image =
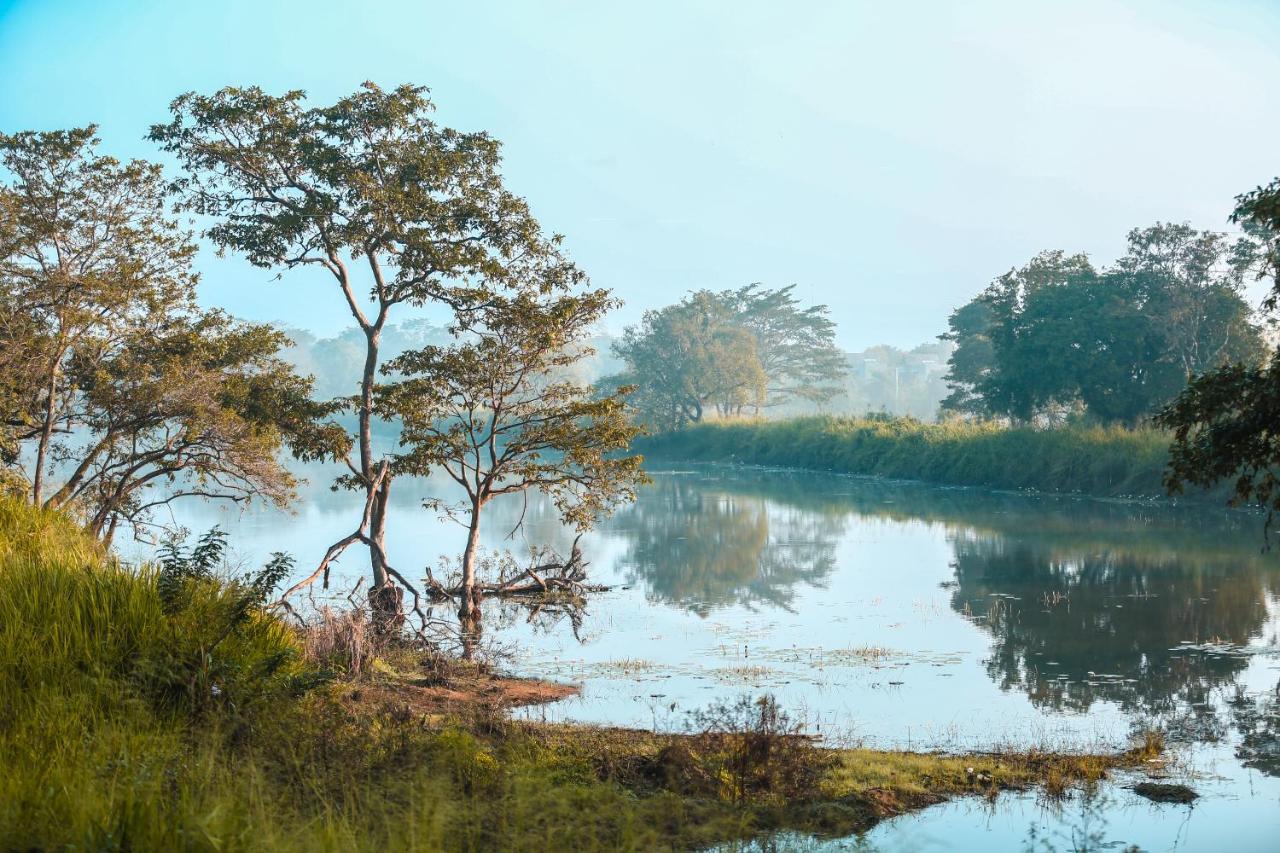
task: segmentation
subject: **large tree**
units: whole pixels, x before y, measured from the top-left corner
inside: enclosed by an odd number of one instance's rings
[[[625,388],[601,397],[589,386],[565,377],[570,366],[592,353],[587,342],[595,325],[614,304],[605,290],[568,295],[496,297],[460,330],[458,343],[407,352],[385,365],[392,381],[379,391],[380,412],[403,421],[402,452],[395,457],[393,469],[420,475],[442,470],[461,488],[461,503],[432,500],[427,505],[461,521],[468,533],[460,564],[460,584],[449,593],[458,595],[463,625],[473,624],[480,616],[476,565],[483,512],[493,498],[535,490],[549,495],[564,522],[582,531],[620,502],[632,499],[640,474],[641,457],[624,453],[639,431],[624,411]]]
[[[1274,351],[1264,364],[1232,363],[1196,377],[1178,397],[1158,414],[1158,422],[1175,431],[1165,483],[1172,493],[1182,492],[1189,484],[1207,488],[1223,480],[1231,483],[1233,504],[1255,503],[1267,509],[1270,516],[1280,509],[1280,434],[1275,427],[1280,421],[1280,351]],[[1270,289],[1262,308],[1273,316],[1280,306],[1280,192],[1280,177],[1239,197],[1231,219],[1257,242],[1252,268],[1257,278],[1270,281]]]
[[[1250,238],[1233,240],[1184,225],[1159,224],[1130,232],[1128,250],[1111,268],[1097,270],[1085,256],[1045,251],[1024,266],[999,277],[974,300],[952,314],[946,339],[956,342],[947,379],[952,390],[943,408],[1023,422],[1078,407],[1097,420],[1132,424],[1148,416],[1178,393],[1190,378],[1225,363],[1257,360],[1262,343],[1242,293],[1245,267],[1257,256],[1258,244]]]
[[[383,545],[390,478],[383,470],[372,427],[382,332],[397,307],[442,304],[464,313],[488,304],[496,292],[535,280],[546,291],[578,283],[581,273],[558,252],[559,238],[545,237],[524,201],[507,190],[500,175],[500,144],[485,133],[443,128],[430,118],[433,107],[424,88],[405,85],[387,92],[368,82],[357,92],[326,106],[307,106],[301,90],[274,96],[258,88],[225,88],[211,95],[188,93],[173,101],[171,122],[153,127],[149,136],[181,160],[187,175],[174,183],[186,210],[213,218],[206,234],[220,249],[238,252],[256,266],[284,271],[308,266],[323,269],[365,338],[361,375],[352,378],[358,454],[342,484],[365,491],[368,511],[357,537],[368,544],[375,588],[388,581]]]
[[[601,384],[635,386],[632,404],[645,423],[654,428],[676,428],[702,420],[707,409],[714,408],[723,415],[739,411],[745,406],[757,406],[764,401],[768,378],[760,359],[755,336],[736,322],[736,318],[725,302],[707,291],[699,291],[676,304],[645,313],[639,326],[627,328],[612,349],[626,364],[625,372]]]
[[[191,237],[167,214],[165,185],[158,166],[140,161],[125,163],[97,154],[94,127],[73,130],[0,136],[0,160],[6,180],[0,186],[0,392],[10,469],[18,471],[33,504],[75,509],[96,534],[109,538],[120,522],[143,523],[154,508],[187,494],[240,501],[259,495],[281,504],[291,495],[292,479],[276,459],[281,444],[290,443],[301,456],[314,457],[342,449],[342,437],[316,423],[326,410],[309,400],[309,385],[276,356],[287,340],[269,327],[237,323],[219,312],[202,312],[195,306]]]
[[[755,340],[757,356],[767,380],[765,405],[781,405],[796,399],[818,402],[827,400],[841,392],[841,383],[847,372],[846,355],[835,346],[835,323],[830,319],[828,306],[819,304],[802,309],[794,294],[795,284],[773,290],[754,283],[741,288],[709,295],[728,309],[731,323],[751,333]]]

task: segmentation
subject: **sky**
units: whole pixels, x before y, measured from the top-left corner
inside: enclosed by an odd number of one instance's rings
[[[802,300],[829,304],[842,347],[914,346],[945,331],[947,315],[998,275],[1044,249],[1082,250],[1104,265],[1121,253],[1128,229],[1166,220],[1225,230],[1234,196],[1280,174],[1280,1],[985,0],[918,2],[675,2],[483,2],[260,0],[205,3],[146,0],[0,0],[0,132],[99,124],[105,153],[165,160],[144,135],[178,93],[239,85],[306,90],[314,104],[330,103],[369,79],[387,88],[405,82],[430,86],[441,124],[489,132],[504,142],[504,175],[549,231],[564,233],[569,252],[599,286],[611,287],[626,303],[607,323],[613,332],[695,288],[796,284]],[[311,274],[275,274],[204,251],[201,299],[249,319],[274,321],[330,336],[350,324],[338,291]]]

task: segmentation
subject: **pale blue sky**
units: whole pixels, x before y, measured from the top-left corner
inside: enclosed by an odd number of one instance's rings
[[[43,129],[98,122],[108,151],[127,156],[157,156],[142,136],[179,92],[253,83],[275,91],[300,87],[326,102],[371,79],[387,87],[406,81],[430,86],[444,124],[489,131],[504,141],[507,178],[598,284],[613,288],[628,304],[609,324],[615,329],[692,288],[797,283],[805,298],[831,304],[843,346],[919,343],[944,330],[946,315],[999,273],[1045,247],[1087,251],[1104,263],[1119,253],[1127,229],[1162,219],[1224,229],[1234,195],[1280,173],[1280,2],[1031,2],[600,2],[172,2],[154,0],[0,0],[0,130]],[[274,282],[270,274],[210,254],[202,259],[204,299],[240,314],[332,333],[348,323],[337,294],[301,278]]]

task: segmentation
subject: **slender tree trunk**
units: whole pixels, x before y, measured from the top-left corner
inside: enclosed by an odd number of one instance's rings
[[[475,565],[479,540],[480,513],[481,505],[477,502],[473,502],[471,512],[467,541],[462,559],[461,598],[459,616],[464,626],[480,619],[480,613],[478,598],[475,587]]]
[[[112,514],[111,519],[101,539],[103,545],[108,551],[111,548],[118,525],[119,515]]]
[[[376,324],[366,327],[366,355],[361,383],[361,401],[359,409],[359,439],[360,469],[366,483],[366,496],[373,499],[369,536],[380,548],[369,548],[373,583],[374,589],[383,586],[388,578],[381,554],[385,552],[381,549],[385,540],[385,521],[390,477],[384,477],[382,485],[377,494],[373,494],[374,484],[374,455],[372,433],[373,397],[383,320],[379,320]]]
[[[47,389],[47,396],[43,424],[37,451],[32,484],[32,503],[37,507],[42,505],[45,469],[55,421],[57,379],[59,371],[57,360],[50,371]]]

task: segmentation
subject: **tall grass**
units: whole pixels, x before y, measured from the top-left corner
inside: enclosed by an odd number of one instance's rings
[[[956,485],[1082,493],[1103,496],[1164,496],[1162,478],[1168,454],[1169,434],[1155,430],[1073,426],[1054,429],[1006,428],[995,424],[963,422],[926,423],[910,418],[805,417],[778,421],[756,420],[703,423],[685,430],[653,436],[636,444],[641,452],[660,458],[781,466]]]

